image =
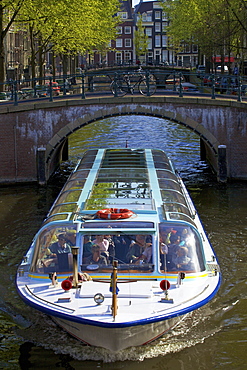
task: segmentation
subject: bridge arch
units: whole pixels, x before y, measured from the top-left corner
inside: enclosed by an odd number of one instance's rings
[[[68,148],[67,144],[69,136],[76,131],[89,124],[106,118],[120,116],[130,115],[155,117],[169,120],[175,122],[184,126],[196,133],[200,137],[200,142],[202,159],[207,159],[211,162],[210,158],[218,156],[218,147],[220,144],[215,136],[206,128],[200,123],[186,116],[184,117],[171,110],[172,111],[163,110],[159,108],[137,105],[134,109],[133,104],[127,104],[123,107],[119,105],[102,110],[98,110],[91,114],[87,114],[77,118],[76,120],[68,123],[55,134],[49,141],[46,147],[46,178],[48,179],[54,170],[54,166],[61,162],[62,158],[67,159],[66,152]],[[213,166],[214,168],[214,163],[211,163]]]

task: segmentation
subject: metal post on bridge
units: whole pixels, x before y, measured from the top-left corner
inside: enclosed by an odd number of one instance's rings
[[[214,99],[215,99],[215,77],[213,74],[212,79],[212,94],[211,98]]]
[[[182,82],[182,74],[180,71],[179,76],[179,97],[183,97]]]
[[[147,90],[147,96],[150,96],[150,85],[149,80],[150,82],[150,76],[149,78],[150,74],[149,71],[146,70],[145,74],[146,76]]]
[[[18,101],[17,88],[17,81],[14,81],[13,86],[13,93],[14,105],[16,106],[18,105]]]
[[[242,80],[240,75],[238,78],[238,101],[241,102],[242,102]]]
[[[82,97],[81,95],[82,99],[85,99],[85,75],[84,72],[81,76],[82,86]]]
[[[53,96],[52,81],[52,77],[49,77],[49,101],[52,102],[53,100]]]
[[[114,74],[114,97],[118,97],[117,88],[118,74],[116,71]]]

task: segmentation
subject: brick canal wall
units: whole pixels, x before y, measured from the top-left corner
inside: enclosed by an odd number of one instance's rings
[[[86,125],[106,117],[131,114],[152,116],[166,118],[177,122],[196,132],[200,138],[207,159],[216,172],[218,172],[218,145],[226,145],[227,176],[231,179],[247,180],[247,151],[246,136],[247,126],[246,103],[217,98],[216,100],[198,97],[154,96],[150,97],[136,96],[126,97],[114,98],[103,97],[97,98],[57,100],[52,102],[44,101],[29,103],[23,103],[16,106],[8,105],[0,106],[0,145],[1,149],[0,164],[0,184],[10,183],[36,181],[40,180],[47,181],[61,160],[66,148],[67,139],[72,132]]]

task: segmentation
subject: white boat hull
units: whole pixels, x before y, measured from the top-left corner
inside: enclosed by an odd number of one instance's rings
[[[81,341],[87,344],[98,347],[102,347],[114,352],[120,351],[129,347],[144,345],[160,337],[176,326],[186,315],[176,317],[166,320],[154,323],[144,325],[132,326],[124,328],[105,328],[77,323],[55,317],[51,317],[56,323],[66,331]]]

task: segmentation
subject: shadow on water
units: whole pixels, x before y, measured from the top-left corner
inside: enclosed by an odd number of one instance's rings
[[[199,138],[192,132],[178,124],[157,118],[129,116],[99,121],[77,131],[69,138],[70,158],[53,177],[48,186],[42,188],[35,185],[0,188],[0,219],[1,223],[0,246],[0,368],[13,369],[45,369],[49,368],[74,369],[141,369],[143,366],[159,370],[168,369],[207,369],[211,368],[229,370],[243,369],[245,365],[246,327],[246,270],[247,260],[245,247],[247,238],[247,184],[239,182],[222,185],[217,183],[215,177],[205,162],[200,162]],[[63,331],[48,317],[26,306],[17,295],[14,282],[16,270],[19,263],[69,174],[84,151],[90,148],[107,147],[124,147],[127,139],[129,147],[159,148],[166,151],[179,171],[187,186],[218,257],[223,275],[222,285],[218,294],[210,303],[191,314],[174,330],[167,335],[146,346],[127,349],[117,354],[113,354],[103,349],[90,347],[82,344]]]

